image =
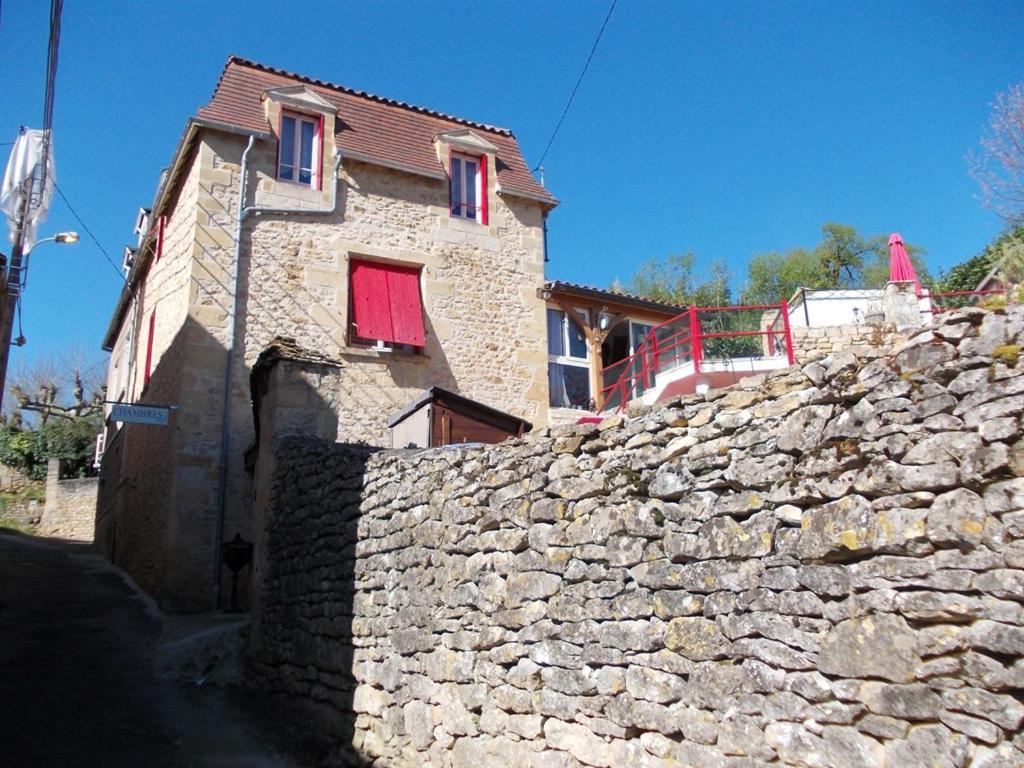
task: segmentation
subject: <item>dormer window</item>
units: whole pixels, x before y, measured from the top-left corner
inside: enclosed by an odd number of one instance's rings
[[[450,212],[453,217],[471,220],[483,224],[487,223],[487,182],[486,178],[487,166],[487,155],[475,156],[452,153],[451,158],[450,183]]]
[[[446,156],[449,181],[449,209],[451,217],[488,225],[489,193],[488,167],[495,168],[497,147],[469,129],[460,129],[435,135],[435,145],[442,164]]]
[[[322,138],[322,119],[287,111],[282,111],[280,126],[278,158],[278,179],[296,182],[310,187],[319,187],[319,173]]]

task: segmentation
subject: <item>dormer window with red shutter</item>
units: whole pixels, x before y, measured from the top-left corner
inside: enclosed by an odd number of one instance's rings
[[[488,225],[489,207],[490,177],[495,171],[497,147],[472,130],[460,129],[439,134],[435,138],[439,159],[447,162],[449,181],[449,210],[451,218],[471,221],[484,225]]]
[[[453,217],[466,219],[483,224],[487,223],[487,155],[474,156],[453,153],[451,157],[450,180],[450,212]]]

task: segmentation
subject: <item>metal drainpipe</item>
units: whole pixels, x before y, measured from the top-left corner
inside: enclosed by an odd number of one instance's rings
[[[217,610],[221,607],[221,546],[224,536],[230,445],[231,409],[231,390],[233,383],[233,360],[238,321],[237,314],[237,299],[241,277],[240,265],[243,222],[253,213],[302,214],[331,214],[336,211],[338,200],[337,189],[338,183],[337,174],[343,159],[342,153],[337,150],[332,178],[332,204],[326,209],[277,208],[245,206],[248,155],[254,144],[256,136],[250,135],[241,160],[239,191],[233,260],[234,264],[233,290],[230,302],[230,319],[225,380],[222,405],[221,446],[219,458],[218,498],[214,548],[214,605]]]
[[[242,227],[247,214],[245,200],[248,156],[255,142],[255,136],[250,135],[241,159],[233,261],[234,266],[233,289],[229,306],[229,335],[227,347],[225,380],[222,401],[221,447],[219,457],[218,500],[214,542],[214,607],[218,610],[221,606],[221,546],[224,536],[224,531],[230,438],[231,389],[233,384],[233,363],[235,340],[237,325],[237,299],[241,273],[240,264]]]
[[[548,211],[544,211],[542,214],[543,242],[543,261],[546,265],[549,261],[548,248],[548,227],[547,225]]]

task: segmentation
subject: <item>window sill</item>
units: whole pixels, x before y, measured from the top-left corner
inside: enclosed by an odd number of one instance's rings
[[[396,360],[412,362],[419,360],[429,360],[431,357],[422,351],[418,352],[405,352],[398,350],[383,352],[370,347],[347,345],[339,349],[339,354],[346,357],[352,357],[368,359],[385,360]]]
[[[488,232],[490,229],[490,225],[481,223],[478,221],[462,217],[453,216],[449,213],[447,219],[455,229],[473,233]]]

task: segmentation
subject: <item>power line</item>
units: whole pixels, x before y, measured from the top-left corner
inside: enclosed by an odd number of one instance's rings
[[[41,197],[47,188],[47,176],[49,172],[49,160],[52,149],[52,135],[53,119],[60,36],[60,29],[63,0],[51,0],[50,26],[43,117],[44,141],[41,162],[39,189]]]
[[[123,282],[127,283],[122,271],[111,258],[106,250],[82,218],[75,210],[59,186],[55,182],[54,187],[68,209],[82,228],[89,236],[94,243]]]
[[[618,0],[612,0],[611,4],[583,68],[567,102],[565,107],[537,164],[533,170],[535,171],[541,166],[573,102],[575,96],[586,74],[595,52]]]

